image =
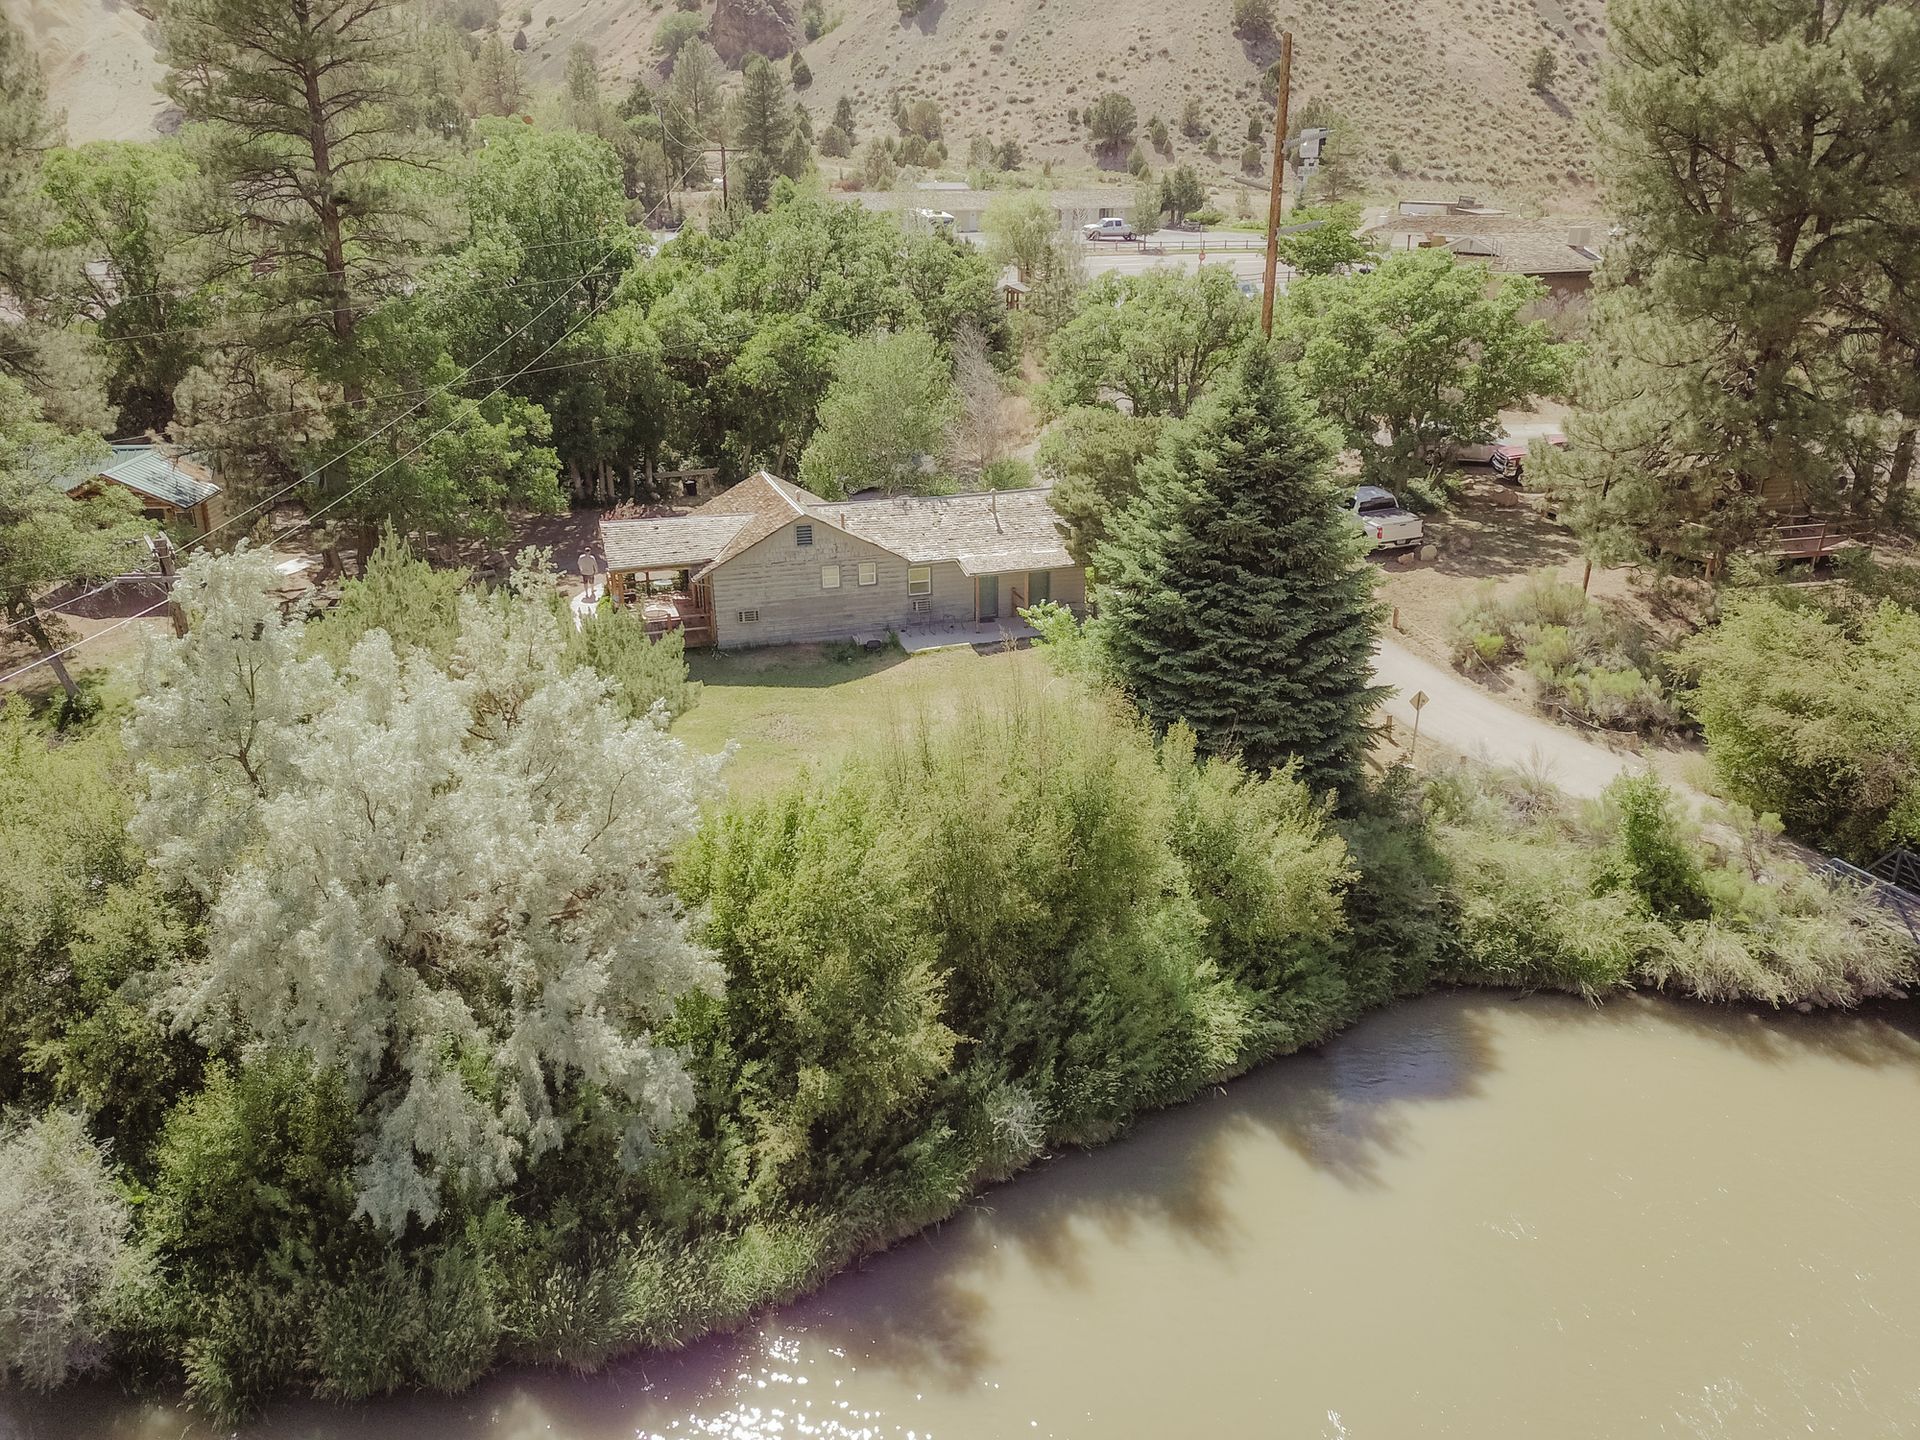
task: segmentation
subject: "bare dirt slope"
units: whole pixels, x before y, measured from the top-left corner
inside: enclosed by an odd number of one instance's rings
[[[47,79],[52,106],[65,111],[68,137],[74,144],[101,139],[150,139],[162,125],[168,104],[155,88],[163,74],[155,54],[155,38],[149,18],[121,0],[0,0],[0,9],[23,30],[37,54]]]
[[[862,130],[885,125],[884,97],[891,88],[938,99],[947,120],[949,150],[960,160],[972,135],[1017,139],[1036,158],[1070,166],[1091,163],[1084,136],[1067,115],[1109,89],[1134,99],[1142,124],[1157,113],[1174,125],[1175,160],[1202,160],[1200,143],[1179,137],[1177,126],[1187,95],[1197,95],[1220,140],[1223,173],[1234,168],[1273,48],[1248,46],[1231,32],[1231,0],[936,0],[904,22],[893,0],[837,0],[826,8],[840,23],[802,51],[815,77],[805,99],[819,118],[843,92],[861,107]],[[1281,21],[1296,33],[1295,99],[1327,99],[1359,124],[1372,183],[1387,188],[1464,185],[1509,194],[1556,195],[1581,186],[1590,168],[1579,111],[1593,99],[1597,62],[1604,49],[1601,0],[1323,0],[1294,14],[1282,0]],[[618,0],[534,0],[528,33],[535,76],[556,82],[571,44],[595,45],[606,69],[624,79],[652,66],[651,31],[674,9]],[[1538,96],[1526,86],[1528,63],[1541,44],[1553,49],[1561,71],[1552,93]],[[1389,170],[1397,157],[1404,180]]]

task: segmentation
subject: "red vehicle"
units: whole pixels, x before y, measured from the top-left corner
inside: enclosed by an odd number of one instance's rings
[[[1503,479],[1516,483],[1520,482],[1530,445],[1510,439],[1492,446],[1489,463],[1494,473]],[[1549,431],[1534,438],[1559,449],[1565,449],[1568,444],[1563,434]]]

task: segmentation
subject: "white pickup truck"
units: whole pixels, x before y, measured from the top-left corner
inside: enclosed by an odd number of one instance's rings
[[[1419,516],[1403,508],[1391,492],[1376,486],[1365,485],[1354,488],[1350,511],[1378,550],[1406,549],[1421,545],[1424,538],[1423,522]]]

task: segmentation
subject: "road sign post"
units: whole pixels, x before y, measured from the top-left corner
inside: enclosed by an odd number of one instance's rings
[[[1421,713],[1429,702],[1429,698],[1424,691],[1416,691],[1409,701],[1415,716],[1408,756],[1409,762],[1413,760],[1417,752]]]

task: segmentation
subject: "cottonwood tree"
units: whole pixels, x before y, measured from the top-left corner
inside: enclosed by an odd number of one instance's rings
[[[1299,226],[1318,221],[1316,228],[1299,230],[1279,237],[1280,254],[1285,263],[1301,275],[1330,275],[1374,258],[1376,253],[1355,233],[1361,219],[1361,207],[1350,203],[1296,209],[1287,216],[1287,226]]]
[[[110,342],[106,392],[117,413],[115,433],[133,434],[166,428],[174,415],[174,391],[202,349],[197,332],[209,314],[206,299],[193,279],[199,256],[182,226],[179,199],[193,188],[196,174],[192,161],[174,141],[142,143],[103,141],[51,153],[44,167],[43,188],[59,219],[51,234],[54,243],[98,262],[75,268],[100,336]]]
[[[1057,410],[1099,402],[1108,391],[1120,395],[1134,415],[1184,416],[1209,382],[1227,367],[1253,327],[1254,314],[1226,266],[1207,266],[1192,276],[1159,268],[1140,275],[1105,274],[1079,292],[1073,319],[1053,336],[1048,353],[1049,401]]]
[[[940,485],[930,461],[940,453],[953,404],[951,370],[933,337],[919,329],[856,341],[840,351],[833,384],[820,408],[820,426],[802,456],[801,482],[815,493],[835,499],[870,487],[892,494],[926,493]]]
[[[1317,789],[1354,785],[1365,753],[1367,718],[1383,692],[1371,682],[1372,651],[1381,616],[1359,531],[1347,518],[1333,471],[1334,439],[1267,346],[1252,345],[1190,418],[1167,426],[1158,453],[1145,463],[1141,495],[1110,524],[1109,539],[1096,551],[1100,614],[1088,627],[1097,653],[1156,728],[1186,723],[1209,754],[1239,754],[1251,769],[1270,772],[1297,761],[1301,778]]]
[[[1549,469],[1590,543],[1604,550],[1643,550],[1650,542],[1713,560],[1755,539],[1770,507],[1844,505],[1869,518],[1899,507],[1912,479],[1920,406],[1920,221],[1913,199],[1920,181],[1920,13],[1898,0],[1791,0],[1767,6],[1718,6],[1706,0],[1630,0],[1614,10],[1601,106],[1601,153],[1611,204],[1624,230],[1603,269],[1593,311],[1595,365],[1584,367],[1568,449]]]
[[[980,221],[989,256],[998,266],[1012,266],[1029,289],[1022,308],[1027,323],[1044,339],[1070,320],[1078,294],[1085,281],[1084,259],[1077,238],[1063,229],[1055,210],[1040,197],[1028,191],[997,195],[989,204]]]
[[[1290,288],[1283,313],[1283,332],[1307,391],[1361,453],[1366,472],[1391,484],[1435,471],[1447,461],[1453,443],[1490,439],[1500,410],[1563,388],[1570,367],[1571,349],[1554,341],[1545,323],[1522,317],[1547,292],[1530,277],[1507,276],[1491,284],[1485,267],[1458,263],[1448,250],[1427,250],[1388,257],[1373,274],[1303,279]]]
[[[401,659],[383,630],[363,635],[341,669],[304,652],[302,620],[286,618],[268,592],[278,582],[269,555],[245,551],[229,557],[196,557],[175,589],[193,621],[187,636],[155,645],[127,737],[144,785],[133,828],[165,880],[200,894],[208,908],[205,957],[184,963],[167,1001],[177,1022],[210,1044],[264,1044],[303,1053],[317,1070],[339,1076],[359,1119],[358,1210],[390,1234],[435,1221],[449,1187],[471,1198],[511,1182],[521,1166],[564,1144],[579,1116],[601,1113],[623,1130],[629,1160],[687,1111],[693,1096],[681,1058],[652,1037],[680,994],[718,981],[665,877],[670,854],[692,834],[710,769],[652,723],[624,719],[596,674],[562,666],[563,624],[540,577],[522,569],[507,596],[462,598],[459,636],[444,670],[421,652]]]
[[[1078,563],[1090,566],[1099,547],[1107,538],[1112,521],[1139,495],[1144,462],[1156,452],[1165,421],[1149,417],[1132,417],[1106,406],[1088,406],[1071,409],[1046,429],[1036,452],[1036,467],[1053,485],[1051,503],[1067,531],[1067,547]]]

